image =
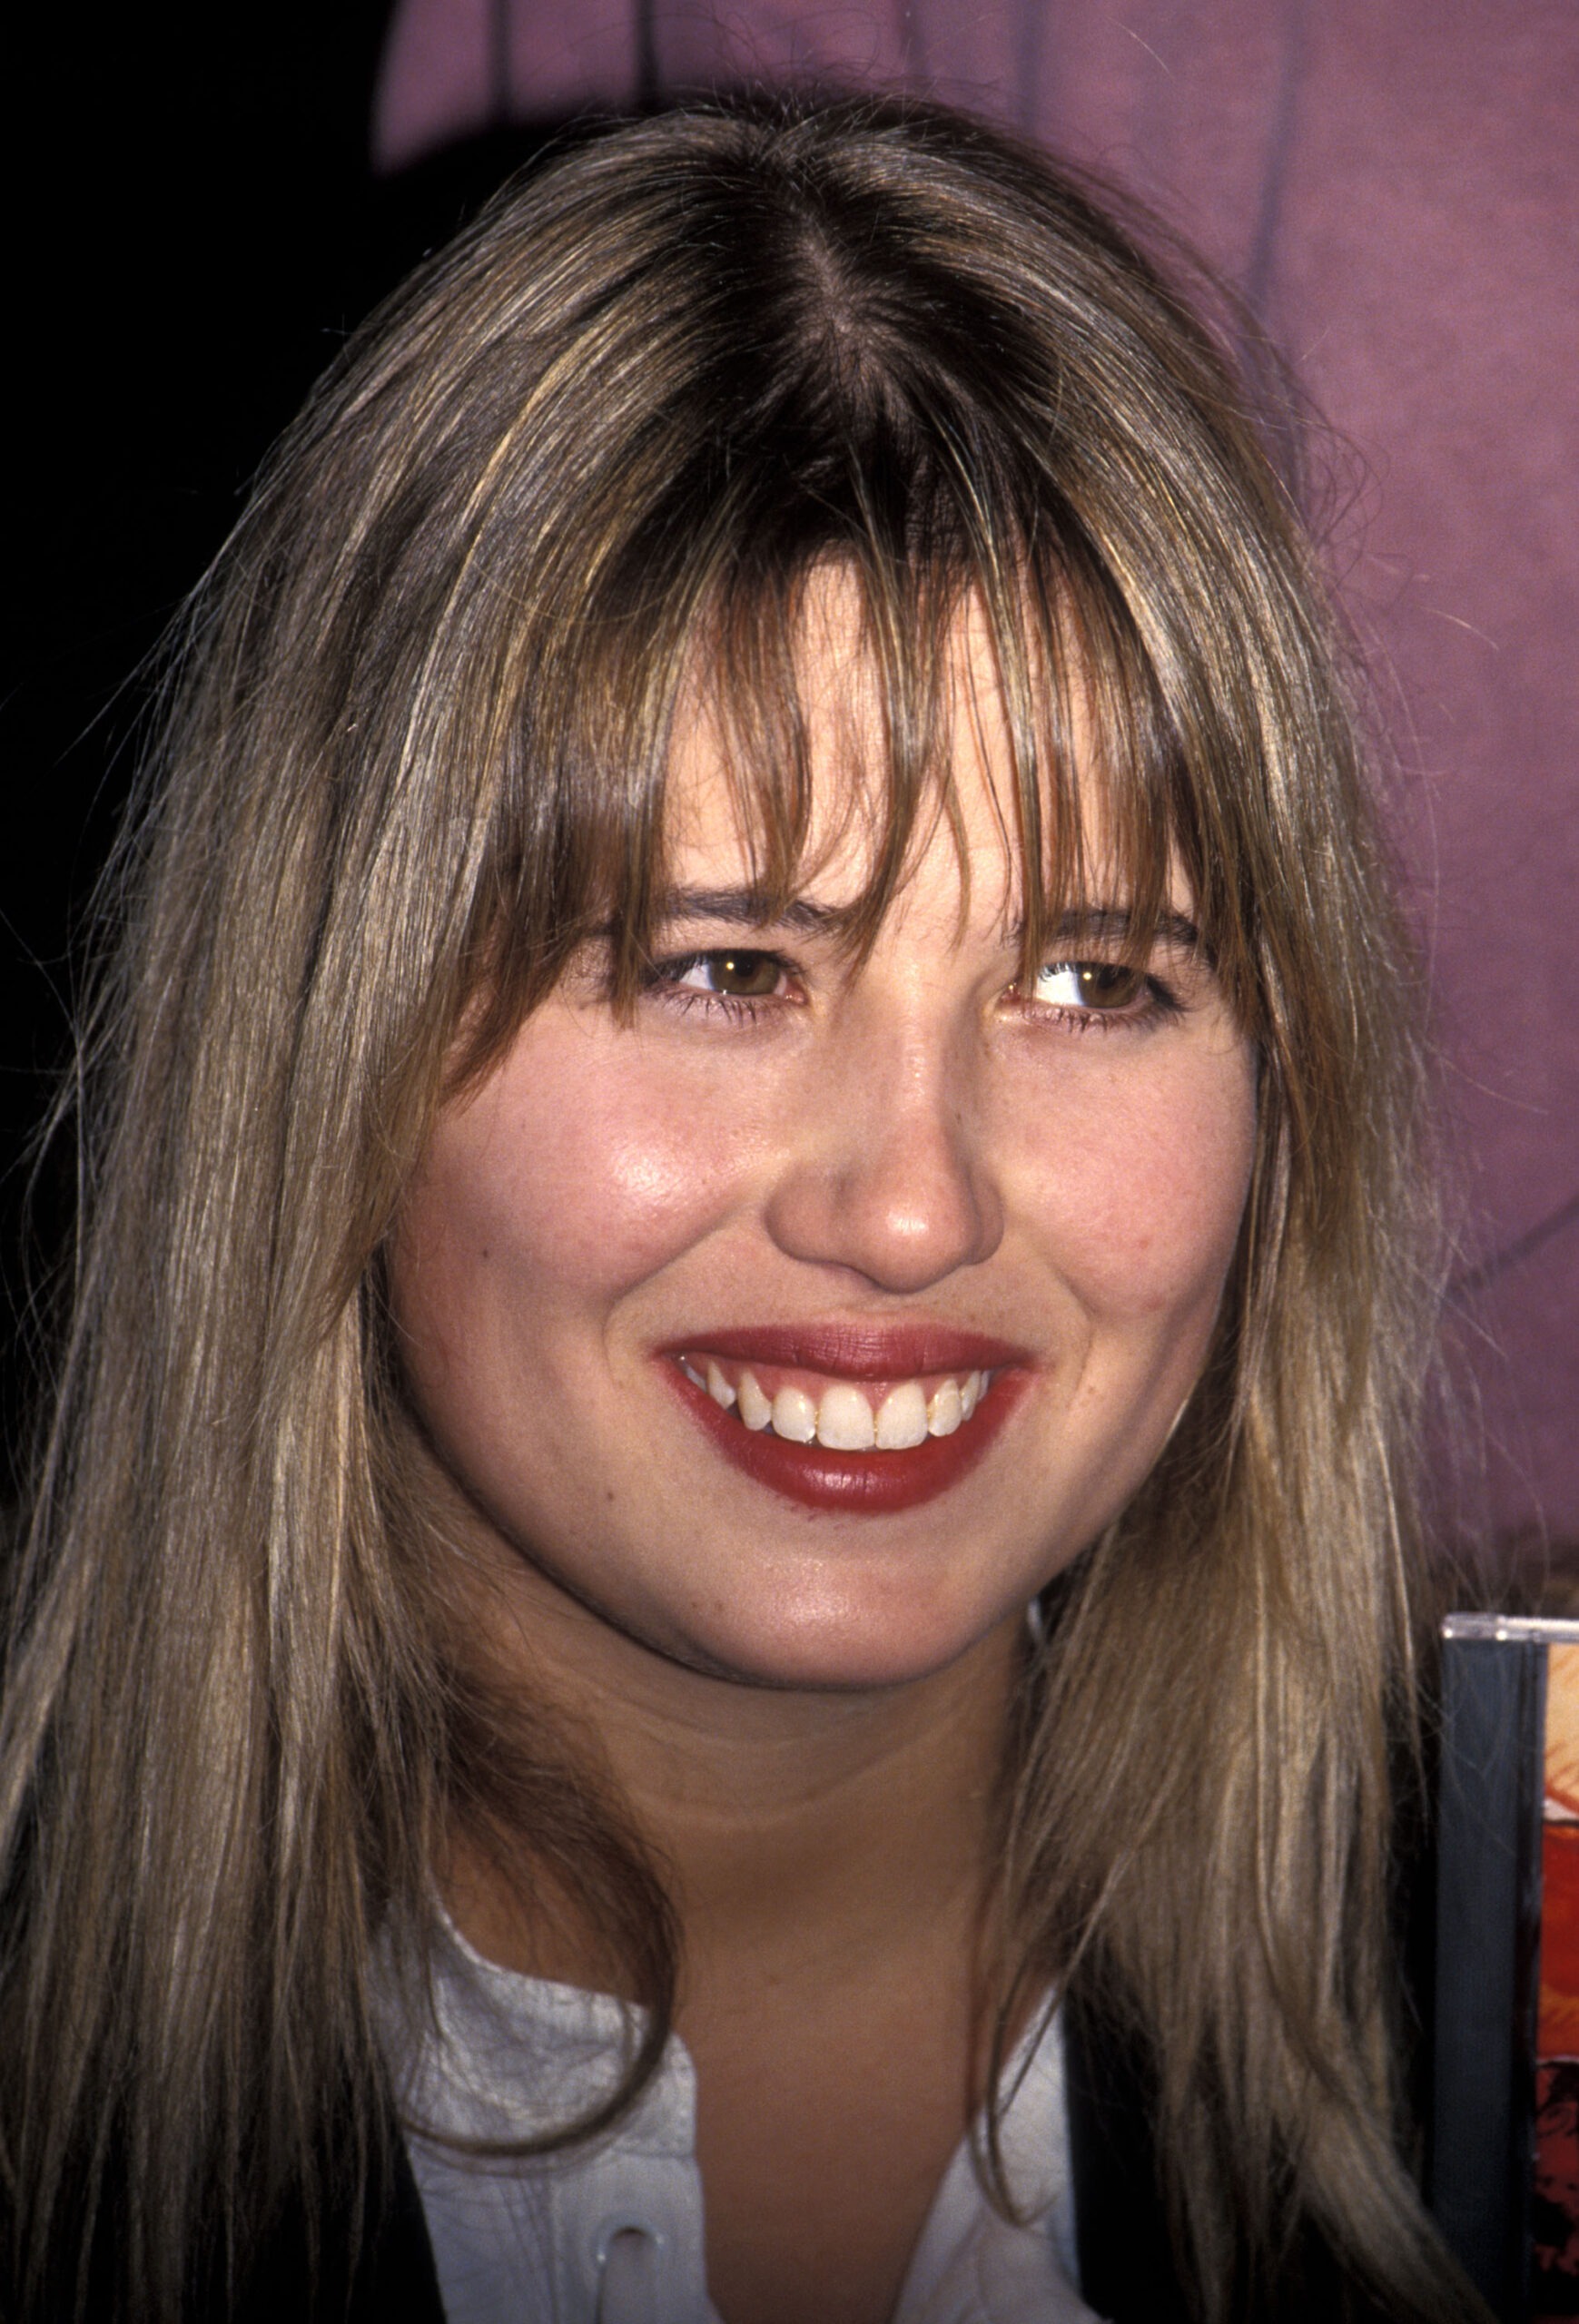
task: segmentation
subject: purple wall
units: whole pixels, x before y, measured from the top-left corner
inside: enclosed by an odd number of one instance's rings
[[[1470,1201],[1465,1273],[1486,1283],[1467,1328],[1480,1401],[1491,1522],[1512,1536],[1537,1523],[1579,1541],[1579,726],[1572,674],[1579,530],[1579,11],[1558,0],[914,0],[857,7],[735,0],[726,9],[647,0],[400,0],[390,30],[375,127],[377,159],[390,170],[489,122],[634,103],[639,94],[799,72],[910,84],[993,113],[1127,181],[1177,222],[1258,304],[1328,418],[1362,456],[1364,489],[1338,535],[1347,602],[1375,657],[1405,768],[1397,822],[1438,996],[1438,1030]]]

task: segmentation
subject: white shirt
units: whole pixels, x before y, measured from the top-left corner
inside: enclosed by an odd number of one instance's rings
[[[610,2132],[549,2156],[504,2162],[470,2157],[415,2130],[407,2134],[449,2324],[720,2324],[706,2287],[703,2191],[695,2152],[696,2085],[693,2064],[678,2036],[671,2036],[653,2083]],[[510,1973],[483,1960],[449,1926],[434,1947],[435,2031],[416,2032],[388,1983],[379,2004],[382,2034],[402,2119],[456,2137],[517,2140],[562,2125],[613,2090],[640,2017],[607,1996]],[[961,2144],[943,2176],[905,2278],[893,2324],[1093,2324],[1074,2286],[1076,2269],[1061,2035],[1056,2017],[1012,2062],[1002,2137],[1007,2180],[1025,2227],[1004,2221],[982,2192],[970,2139]]]

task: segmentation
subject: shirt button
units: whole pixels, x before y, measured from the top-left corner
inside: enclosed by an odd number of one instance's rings
[[[657,2324],[658,2262],[664,2239],[643,2221],[616,2215],[603,2222],[594,2241],[594,2259],[597,2272],[597,2324]]]

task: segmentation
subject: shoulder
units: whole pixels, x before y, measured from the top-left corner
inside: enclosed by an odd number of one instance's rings
[[[1117,2034],[1109,2021],[1072,1987],[1063,2004],[1071,2163],[1081,2295],[1101,2316],[1120,2324],[1189,2324],[1190,2310],[1178,2274],[1167,2225],[1153,2137],[1150,2067],[1135,2044]]]
[[[1198,2324],[1199,2311],[1180,2272],[1170,2235],[1154,2131],[1156,2073],[1154,2061],[1142,2042],[1116,2029],[1111,2019],[1072,1988],[1063,2007],[1071,2179],[1082,2298],[1110,2324]],[[1237,2310],[1257,2324],[1383,2324],[1384,2312],[1347,2275],[1325,2240],[1311,2231],[1299,2238],[1277,2284]]]
[[[287,2207],[260,2252],[235,2311],[235,2324],[274,2324],[284,2316],[303,2319],[301,2324],[444,2324],[444,2311],[419,2194],[402,2139],[397,2132],[391,2140],[390,2167],[358,2219],[359,2205],[343,2201],[330,2212],[315,2255],[300,2207]]]

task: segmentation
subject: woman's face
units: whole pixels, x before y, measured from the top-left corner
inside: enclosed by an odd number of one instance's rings
[[[1203,1363],[1248,1189],[1254,1127],[1253,1059],[1192,939],[1184,892],[1141,980],[1113,967],[1125,901],[1117,889],[1062,931],[1033,986],[1019,980],[1014,872],[992,801],[1007,794],[1007,747],[990,714],[982,643],[961,625],[956,768],[971,880],[946,829],[933,835],[864,963],[841,957],[836,916],[864,880],[859,827],[841,837],[864,691],[829,591],[805,649],[820,813],[804,894],[784,923],[764,928],[751,917],[748,870],[713,734],[703,715],[681,725],[671,777],[673,905],[632,1022],[616,1016],[600,960],[589,956],[522,1026],[502,1062],[441,1117],[396,1229],[390,1280],[408,1381],[433,1452],[499,1552],[659,1653],[710,1672],[785,1688],[882,1686],[940,1669],[1017,1611],[1121,1509],[1155,1459]]]

